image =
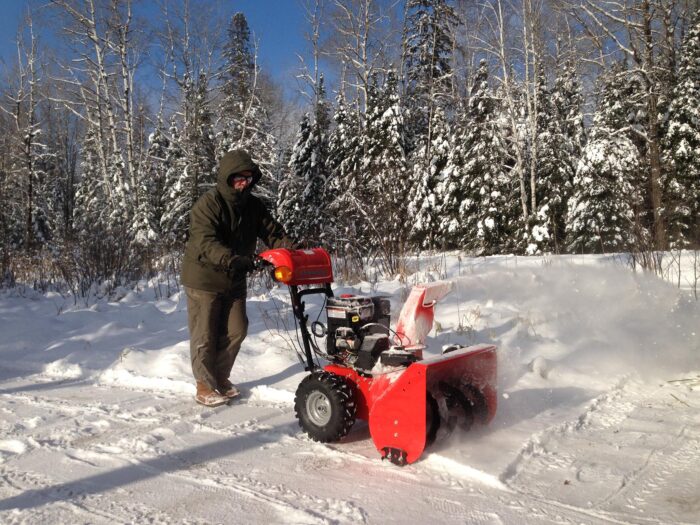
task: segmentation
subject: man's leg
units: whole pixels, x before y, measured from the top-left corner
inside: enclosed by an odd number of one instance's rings
[[[224,298],[222,302],[221,315],[222,330],[217,342],[216,368],[216,377],[218,386],[221,393],[230,388],[229,376],[243,341],[247,335],[248,323],[245,298]]]
[[[223,328],[220,323],[222,304],[222,298],[219,294],[185,287],[188,306],[188,323],[190,334],[190,347],[192,371],[198,387],[198,396],[202,392],[217,390],[216,374],[216,356],[219,331]]]

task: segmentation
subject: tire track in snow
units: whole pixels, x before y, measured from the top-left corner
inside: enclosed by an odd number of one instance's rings
[[[218,420],[218,426],[208,424],[206,420],[224,411],[227,407],[203,412],[201,408],[189,402],[178,410],[172,406],[167,406],[167,410],[143,410],[138,406],[144,401],[144,397],[133,398],[118,407],[103,403],[90,403],[85,407],[77,407],[69,401],[54,398],[50,400],[24,394],[12,396],[15,403],[48,412],[52,411],[59,416],[53,423],[53,440],[43,442],[42,448],[98,469],[103,468],[108,460],[117,456],[140,469],[150,470],[154,475],[172,477],[205,488],[218,488],[222,490],[231,491],[275,509],[282,519],[297,515],[298,521],[306,523],[365,523],[365,512],[352,503],[334,499],[316,499],[280,486],[267,487],[249,478],[235,477],[219,473],[214,480],[202,480],[192,476],[193,469],[188,465],[181,471],[171,472],[155,469],[141,461],[145,456],[178,455],[168,450],[161,450],[157,442],[149,442],[149,433],[183,423],[183,418],[187,419],[188,432],[204,432],[227,437],[232,437],[259,432],[263,434],[273,428],[263,422],[257,417],[229,424]],[[80,414],[96,416],[110,420],[109,432],[104,434],[86,435],[72,426],[70,422]],[[25,484],[25,488],[45,492],[60,504],[67,495],[73,498],[72,492],[62,488],[52,488],[54,481],[46,479],[42,483]],[[133,438],[147,442],[148,446],[137,454],[132,453],[133,446],[122,446]],[[274,409],[269,417],[279,416],[279,411]],[[88,494],[80,497],[95,499],[95,495]],[[286,497],[276,497],[273,493],[280,493]],[[64,485],[72,487],[76,484],[70,482]],[[291,501],[301,501],[301,507]],[[116,521],[107,515],[107,521]],[[129,517],[124,522],[134,522]]]
[[[228,491],[273,508],[278,512],[280,519],[286,522],[297,523],[333,524],[340,523],[366,523],[367,518],[365,510],[351,502],[332,498],[318,498],[287,487],[281,484],[270,484],[246,475],[227,472],[218,468],[212,463],[173,471],[165,471],[139,463],[138,468],[149,470],[160,478],[162,476],[207,489],[214,489]],[[186,458],[180,458],[186,464]]]
[[[116,496],[125,496],[116,498],[114,494],[105,495],[97,494],[85,494],[73,490],[63,489],[57,481],[44,474],[19,470],[6,466],[0,466],[0,481],[2,479],[3,493],[9,488],[13,493],[9,497],[32,491],[32,503],[20,511],[0,511],[0,522],[10,525],[42,523],[88,523],[121,524],[144,523],[155,525],[166,525],[174,522],[173,516],[149,506],[133,502],[125,491],[117,491]],[[204,525],[205,521],[186,520],[187,523]],[[186,523],[178,519],[178,522]]]
[[[515,461],[511,463],[504,477],[509,487],[521,494],[552,505],[570,509],[576,508],[599,519],[626,523],[630,520],[647,523],[696,523],[700,512],[700,478],[696,475],[700,468],[700,417],[690,403],[671,403],[680,392],[671,392],[676,387],[625,380],[610,391],[596,398],[580,416],[574,420],[551,428],[531,437]]]
[[[645,464],[644,477],[638,474],[629,480],[601,506],[619,513],[641,515],[646,514],[645,507],[651,504],[662,511],[665,521],[679,523],[685,520],[689,523],[695,522],[700,514],[700,452],[700,439],[690,437],[687,427],[683,427],[679,435],[664,448],[656,451]]]
[[[594,399],[586,408],[584,412],[575,419],[553,426],[531,436],[516,457],[505,469],[499,480],[505,485],[510,487],[516,480],[524,465],[543,456],[548,456],[547,444],[551,439],[584,429],[591,424],[591,420],[594,414],[605,414],[606,420],[605,426],[611,426],[617,422],[623,421],[634,408],[634,404],[628,403],[619,404],[618,401],[623,395],[630,381],[630,377],[623,377],[608,391]],[[557,458],[548,457],[548,461],[557,461]],[[616,404],[619,405],[615,409],[611,410]]]

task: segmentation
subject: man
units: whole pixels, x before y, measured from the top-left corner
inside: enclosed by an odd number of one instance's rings
[[[270,248],[293,248],[295,244],[273,218],[260,200],[250,192],[261,176],[259,168],[244,150],[235,150],[226,153],[220,161],[216,186],[203,195],[193,206],[190,217],[190,235],[186,246],[182,270],[182,280],[187,296],[192,368],[197,388],[195,400],[205,406],[217,406],[240,394],[229,378],[235,360],[247,332],[248,322],[245,305],[246,291],[246,274],[256,268],[255,248],[258,237]]]

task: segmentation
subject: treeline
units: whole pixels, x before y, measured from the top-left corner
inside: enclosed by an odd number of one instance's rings
[[[148,25],[131,2],[55,0],[29,18],[18,38],[18,63],[3,87],[0,122],[0,249],[4,279],[60,278],[82,289],[99,280],[134,279],[161,266],[186,241],[189,207],[213,182],[218,157],[231,148],[246,148],[260,164],[264,175],[258,191],[293,235],[310,243],[320,243],[347,257],[379,256],[390,271],[399,271],[404,254],[426,249],[462,249],[476,254],[601,252],[697,248],[700,243],[700,11],[697,0],[642,0],[624,3],[602,0],[449,1],[445,0],[310,0],[301,5],[308,17],[308,49],[297,80],[308,98],[301,109],[259,67],[256,41],[243,13],[224,18],[225,28],[217,28],[207,2],[166,1],[161,17]],[[50,50],[35,36],[42,17],[61,23]]]

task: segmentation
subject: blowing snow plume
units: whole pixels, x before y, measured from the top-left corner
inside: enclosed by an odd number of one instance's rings
[[[549,381],[572,380],[571,376],[584,375],[593,383],[599,380],[605,382],[620,375],[635,372],[643,376],[663,377],[697,368],[700,363],[700,310],[696,301],[679,293],[675,287],[652,276],[633,273],[624,267],[613,265],[583,266],[563,263],[510,269],[486,269],[469,276],[455,279],[455,292],[447,297],[440,311],[440,317],[452,320],[453,330],[440,338],[466,338],[471,342],[492,342],[498,345],[502,387],[508,388],[529,372]]]

